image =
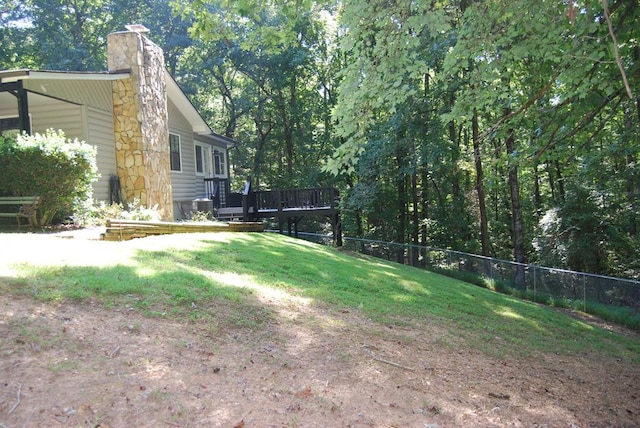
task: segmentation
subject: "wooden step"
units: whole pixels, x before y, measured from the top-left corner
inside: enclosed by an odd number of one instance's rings
[[[260,232],[264,231],[264,224],[260,222],[223,222],[189,223],[159,222],[109,219],[107,222],[106,232],[101,235],[101,240],[112,241],[119,241],[155,235],[182,233],[236,232]]]

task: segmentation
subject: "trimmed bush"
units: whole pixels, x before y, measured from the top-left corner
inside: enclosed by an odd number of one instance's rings
[[[38,213],[38,222],[40,226],[48,225],[77,211],[83,211],[92,199],[92,183],[97,180],[96,148],[80,141],[67,139],[62,131],[47,130],[44,134],[24,135],[0,135],[0,195],[9,196],[24,196],[37,195],[41,197],[41,203]]]

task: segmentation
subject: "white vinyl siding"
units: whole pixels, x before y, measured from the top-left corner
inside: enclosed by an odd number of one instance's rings
[[[109,201],[109,177],[117,173],[115,143],[113,127],[112,96],[112,81],[73,79],[65,80],[56,75],[56,79],[25,79],[25,86],[29,93],[28,98],[33,132],[44,132],[47,128],[62,129],[69,138],[77,138],[97,147],[97,161],[100,178],[94,186],[94,197],[99,200]],[[214,176],[214,149],[225,155],[218,162],[218,172],[225,172],[215,176],[221,178],[228,178],[228,167],[225,141],[219,143],[210,136],[201,136],[194,133],[194,125],[203,132],[202,124],[193,122],[193,116],[187,118],[186,114],[172,100],[168,98],[169,133],[180,136],[180,171],[170,171],[172,185],[173,201],[191,201],[205,196],[204,178]],[[0,117],[17,117],[17,102],[11,94],[0,93]],[[203,173],[197,171],[195,141],[202,147],[203,163],[200,168]]]
[[[115,143],[113,119],[112,114],[92,108],[88,108],[87,115],[88,131],[86,142],[97,147],[97,156],[96,160],[100,176],[94,186],[94,198],[97,200],[109,201],[109,180],[111,175],[117,175]]]
[[[85,139],[82,106],[59,101],[51,100],[52,102],[45,105],[40,105],[30,108],[30,112],[32,120],[32,132],[37,133],[43,133],[49,129],[64,131],[65,135],[70,138],[77,138],[81,140]]]
[[[173,199],[183,201],[197,199],[196,180],[201,181],[203,177],[197,177],[195,171],[195,153],[193,141],[191,134],[185,132],[184,134],[180,134],[181,156],[182,171],[171,171],[172,179],[172,183]],[[174,133],[173,129],[170,133]]]
[[[0,117],[6,118],[11,117],[18,117],[18,111],[17,102],[15,97],[9,93],[0,93],[0,100],[3,100],[0,103]]]
[[[176,107],[169,100],[168,105],[169,127],[169,132],[180,136],[181,154],[181,164],[182,168],[181,172],[171,170],[173,201],[192,201],[198,197],[197,186],[199,181],[203,181],[203,177],[197,177],[195,171],[195,152],[192,127]]]

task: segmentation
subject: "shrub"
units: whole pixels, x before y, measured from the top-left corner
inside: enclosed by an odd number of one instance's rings
[[[146,207],[141,204],[139,199],[135,198],[132,202],[126,204],[126,210],[123,211],[120,216],[123,219],[129,220],[152,221],[159,221],[161,218],[157,205],[150,207]]]
[[[47,130],[44,134],[35,134],[31,136],[25,134],[15,137],[11,135],[0,135],[0,195],[19,196],[37,195],[41,197],[41,203],[38,213],[38,224],[43,226],[72,214],[77,210],[84,211],[92,196],[92,183],[98,178],[96,163],[96,148],[83,142],[67,139],[62,131]]]
[[[82,215],[74,217],[76,224],[82,226],[86,226],[105,225],[108,219],[119,219],[149,221],[160,221],[161,216],[156,206],[149,208],[143,206],[138,199],[134,199],[131,203],[124,204],[120,203],[114,203],[110,204],[102,201],[97,202],[89,207]]]
[[[196,212],[192,212],[189,216],[189,220],[192,222],[210,222],[214,220],[212,216],[211,212],[203,211],[194,211]]]

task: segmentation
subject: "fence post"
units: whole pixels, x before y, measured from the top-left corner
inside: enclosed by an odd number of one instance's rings
[[[536,295],[537,291],[537,270],[536,266],[533,266],[533,301],[537,303]]]
[[[583,279],[583,311],[586,312],[586,276],[584,275],[582,275]]]

